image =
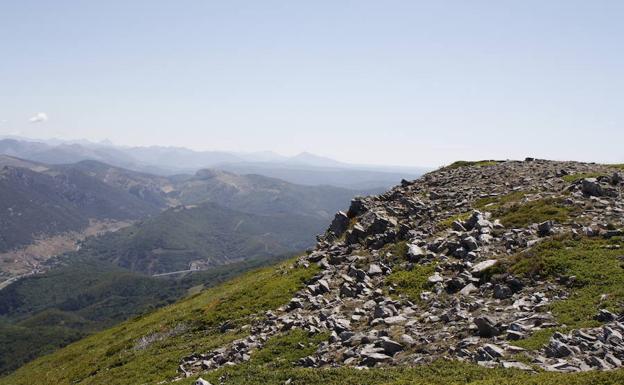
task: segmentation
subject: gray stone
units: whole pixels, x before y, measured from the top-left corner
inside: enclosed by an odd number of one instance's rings
[[[479,246],[475,238],[471,236],[462,240],[462,245],[469,251],[473,251],[477,249],[478,249]]]
[[[330,223],[329,231],[333,233],[337,236],[341,236],[347,229],[349,225],[350,220],[346,213],[342,212],[343,211],[338,211],[335,216],[331,224]]]
[[[384,354],[385,353],[389,355],[393,355],[399,351],[403,350],[403,346],[401,344],[386,337],[383,337],[381,345],[384,350]]]
[[[460,290],[460,294],[464,296],[468,296],[472,293],[477,291],[478,289],[474,284],[470,283],[469,283]]]
[[[573,354],[572,349],[565,343],[555,339],[552,337],[549,344],[545,350],[547,357],[552,357],[559,358],[566,357]]]
[[[519,331],[511,330],[507,330],[507,339],[510,340],[518,340],[523,339],[525,338],[525,334]]]
[[[527,371],[531,371],[534,369],[528,365],[525,364],[520,362],[510,361],[502,361],[501,364],[503,368],[508,369],[515,369]]]
[[[428,277],[428,282],[432,284],[434,284],[445,281],[444,280],[444,278],[437,272],[432,275]]]
[[[585,194],[592,196],[600,196],[604,195],[603,189],[598,182],[596,178],[584,178],[581,183],[581,191]]]
[[[324,279],[321,279],[317,282],[318,286],[318,291],[321,293],[325,293],[330,292],[330,287],[328,282]]]
[[[398,316],[393,316],[385,318],[384,321],[385,324],[390,325],[404,324],[407,320],[406,318],[400,315]]]
[[[363,353],[362,355],[363,361],[362,359],[363,363],[364,364],[368,366],[372,366],[376,364],[377,363],[384,362],[392,360],[392,357],[382,353],[372,352],[368,353]]]
[[[426,256],[426,251],[422,248],[415,244],[411,244],[409,247],[408,252],[408,256],[410,260],[417,261],[421,259],[422,257]]]
[[[477,276],[496,265],[499,261],[494,259],[490,259],[482,262],[478,263],[472,267],[471,272],[473,275],[477,275]]]
[[[550,235],[553,233],[553,222],[549,220],[550,221],[545,221],[538,224],[538,235],[542,237]]]
[[[488,316],[482,316],[474,319],[474,322],[478,329],[479,336],[484,337],[492,337],[500,334],[500,331],[496,325],[496,321]]]
[[[369,276],[373,276],[378,275],[383,273],[382,269],[381,268],[378,264],[371,264],[369,267],[368,274]]]
[[[351,286],[346,283],[343,283],[340,287],[340,292],[341,296],[346,297],[354,297],[358,294],[357,293]]]
[[[600,309],[598,314],[597,314],[595,318],[599,321],[602,322],[609,322],[613,321],[617,319],[617,316],[611,312],[605,309]]]
[[[493,294],[495,299],[506,299],[512,297],[513,293],[510,287],[506,285],[500,284],[496,284],[494,287],[494,292]]]
[[[401,342],[405,345],[410,346],[415,345],[416,341],[415,342],[414,338],[407,334],[403,334],[402,336],[401,334]]]
[[[504,350],[496,345],[492,344],[485,344],[483,347],[486,352],[491,356],[495,358],[498,358],[503,356],[504,354]]]

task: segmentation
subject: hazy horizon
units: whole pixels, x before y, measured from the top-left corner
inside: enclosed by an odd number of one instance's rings
[[[0,63],[0,135],[99,141],[107,139],[119,145],[184,147],[196,150],[239,152],[271,151],[289,156],[307,152],[349,163],[403,166],[435,166],[461,159],[522,159],[527,156],[561,160],[578,160],[611,163],[624,162],[623,91],[624,2],[612,1],[493,2],[489,1],[391,2],[358,1],[299,3],[275,1],[261,2],[131,2],[84,3],[27,1],[0,4],[0,42],[3,48]]]

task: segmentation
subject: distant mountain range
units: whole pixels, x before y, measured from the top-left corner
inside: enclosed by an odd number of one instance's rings
[[[345,206],[353,196],[371,192],[366,190],[352,190],[330,186],[303,186],[259,175],[240,175],[225,171],[202,169],[191,175],[161,176],[138,172],[91,160],[71,164],[53,165],[29,161],[7,156],[0,156],[0,212],[6,213],[0,217],[0,252],[32,243],[34,239],[70,231],[80,231],[88,225],[90,220],[139,220],[168,213],[158,214],[167,208],[183,206],[190,210],[198,210],[196,206],[210,202],[213,206],[202,206],[203,215],[211,217],[211,209],[216,216],[222,216],[221,210],[228,209],[230,217],[244,216],[246,225],[251,221],[265,221],[266,217],[283,216],[282,222],[295,216],[305,229],[304,234],[308,241],[303,243],[300,233],[292,239],[281,237],[282,244],[280,250],[300,249],[312,243],[314,234],[321,232],[335,211]],[[271,226],[263,228],[265,232],[271,232]]]
[[[196,151],[184,148],[155,146],[145,147],[134,147],[116,146],[108,142],[95,143],[87,141],[34,140],[16,137],[8,137],[0,140],[0,153],[24,159],[51,164],[61,164],[74,163],[86,160],[94,160],[135,171],[146,172],[157,175],[192,174],[202,168],[214,168],[244,174],[254,173],[279,178],[292,183],[307,185],[320,185],[324,184],[357,189],[386,188],[399,183],[401,179],[414,179],[426,172],[427,168],[414,168],[383,166],[357,165],[346,163],[304,152],[292,157],[283,156],[269,151],[250,153],[237,153],[218,151]]]
[[[0,291],[0,346],[0,374],[45,352],[51,351],[94,331],[182,297],[193,287],[209,286],[247,270],[294,254],[314,244],[315,236],[323,231],[336,211],[345,207],[355,195],[366,194],[372,190],[354,190],[332,186],[304,186],[256,174],[242,175],[215,169],[201,169],[193,174],[157,175],[135,171],[93,160],[85,160],[68,164],[50,164],[0,154],[0,279],[15,281]],[[18,280],[5,267],[19,265],[22,255],[19,251],[37,241],[63,236],[69,232],[83,232],[94,221],[122,221],[129,224],[119,230],[85,238],[61,255],[49,259],[37,258],[36,274],[27,274]],[[34,267],[24,262],[21,271]]]

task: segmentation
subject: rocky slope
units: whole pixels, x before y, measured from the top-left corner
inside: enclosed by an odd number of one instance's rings
[[[621,313],[624,304],[622,166],[529,160],[522,162],[459,162],[378,196],[354,199],[347,213],[338,213],[329,229],[318,240],[316,248],[302,256],[270,268],[257,270],[86,338],[29,363],[0,380],[0,384],[18,385],[31,383],[108,385],[173,383],[184,384],[304,384],[308,385],[385,384],[575,385],[624,383]]]
[[[458,163],[397,187],[381,195],[353,200],[347,213],[339,212],[327,232],[321,236],[315,249],[297,260],[296,266],[319,265],[320,272],[284,306],[267,313],[257,321],[240,327],[250,335],[214,350],[200,351],[180,359],[180,378],[249,361],[271,339],[293,329],[329,336],[313,353],[295,362],[297,366],[318,368],[342,366],[366,367],[426,364],[442,359],[473,362],[483,366],[567,372],[620,369],[624,355],[624,326],[621,315],[623,290],[600,282],[621,279],[621,266],[608,274],[608,266],[594,266],[599,270],[597,278],[579,268],[585,254],[597,253],[608,263],[618,260],[624,225],[623,175],[615,166],[527,159],[522,161]],[[589,316],[564,325],[565,303],[580,307],[571,311]],[[590,293],[590,304],[581,310],[578,297],[585,295],[584,289],[599,287]],[[579,260],[565,260],[580,251]],[[589,266],[601,263],[597,258]]]

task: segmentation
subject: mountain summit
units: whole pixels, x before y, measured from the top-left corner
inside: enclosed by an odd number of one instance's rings
[[[624,178],[621,166],[527,159],[523,161],[457,162],[414,181],[406,181],[382,195],[354,199],[347,211],[338,213],[313,250],[276,268],[257,271],[166,308],[96,335],[30,363],[0,383],[25,384],[44,377],[56,383],[99,384],[153,383],[212,384],[399,384],[464,383],[552,384],[623,383],[624,335],[622,316],[624,297],[624,273],[621,247],[624,240]]]

